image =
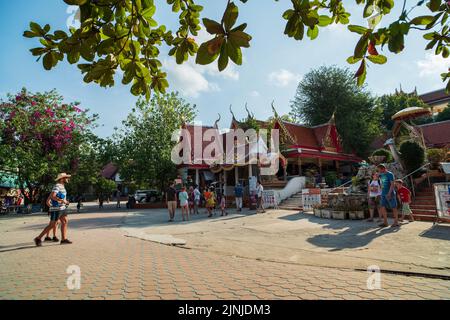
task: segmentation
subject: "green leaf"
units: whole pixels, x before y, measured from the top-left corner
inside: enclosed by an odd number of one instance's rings
[[[318,24],[320,27],[324,27],[330,25],[332,22],[333,21],[331,17],[324,15],[320,15],[318,19]]]
[[[227,66],[228,64],[229,58],[227,50],[226,42],[222,44],[219,57],[218,64],[219,71],[223,71]]]
[[[247,48],[250,47],[250,42],[252,38],[251,36],[244,32],[240,31],[236,31],[234,32],[230,32],[230,34],[228,36],[228,40],[232,42],[233,46],[238,47],[243,47]]]
[[[354,64],[362,60],[362,58],[356,58],[352,56],[348,58],[347,61],[350,64]]]
[[[211,63],[216,60],[219,54],[220,50],[221,47],[224,40],[223,37],[218,37],[201,44],[197,52],[196,61],[196,63],[202,65],[206,65]]]
[[[366,28],[361,26],[355,25],[349,25],[348,27],[349,31],[360,34],[364,34],[369,30]]]
[[[203,19],[203,23],[208,33],[213,34],[224,34],[225,32],[221,24],[213,20],[212,20],[205,18]]]
[[[227,7],[224,14],[222,19],[225,29],[227,32],[233,27],[237,20],[239,14],[238,9],[238,7],[232,2],[230,2]]]
[[[85,4],[89,0],[64,0],[65,3],[69,5],[75,5],[80,6]]]
[[[234,44],[230,41],[227,41],[226,43],[228,55],[233,62],[238,65],[242,65],[242,52],[240,48],[233,45]]]
[[[48,53],[44,55],[43,61],[43,65],[46,71],[47,70],[51,70],[53,66],[54,62],[53,60],[53,56],[51,52],[48,52]]]
[[[387,58],[383,55],[371,55],[367,57],[367,59],[376,64],[385,64],[387,62]]]
[[[434,20],[434,16],[426,15],[428,16],[420,16],[416,17],[410,21],[411,24],[416,25],[427,25],[433,21]]]
[[[316,24],[312,30],[310,27],[309,27],[307,31],[307,35],[309,36],[311,40],[313,40],[317,38],[319,33],[319,29]]]

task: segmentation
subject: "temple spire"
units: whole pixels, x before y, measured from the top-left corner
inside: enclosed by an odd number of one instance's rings
[[[218,117],[219,116],[217,120],[215,122],[214,127],[215,129],[219,129],[218,126],[219,121],[220,123],[221,117],[220,113],[218,113]]]
[[[232,116],[232,119],[235,120],[236,120],[236,118],[234,114],[232,108],[232,106],[231,103],[229,109]]]
[[[274,114],[275,119],[279,119],[279,117],[278,113],[275,108],[274,103],[275,101],[273,100],[271,104],[272,110]]]
[[[248,114],[248,116],[247,120],[252,119],[254,118],[254,114],[249,112],[247,101],[245,104],[245,108]]]

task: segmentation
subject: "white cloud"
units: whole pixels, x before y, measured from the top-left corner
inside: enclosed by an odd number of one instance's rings
[[[259,97],[260,95],[260,93],[258,91],[254,90],[255,91],[251,91],[250,94],[251,97]]]
[[[180,65],[176,64],[173,57],[163,60],[163,64],[168,73],[169,81],[173,90],[177,90],[189,97],[198,97],[202,92],[215,91],[220,91],[220,86],[210,78],[218,78],[221,80],[230,80],[235,81],[239,80],[239,73],[236,69],[236,66],[231,61],[225,71],[219,72],[217,65],[217,61],[205,66],[196,64],[193,58]],[[213,37],[202,28],[196,38],[197,43],[201,44],[203,42],[207,41]]]
[[[437,56],[431,53],[427,53],[424,59],[416,62],[419,70],[419,76],[421,77],[438,76],[442,73],[447,72],[450,66],[450,59],[446,59],[441,56]]]
[[[301,76],[290,71],[285,69],[280,69],[269,74],[268,79],[271,84],[280,87],[285,87],[292,84],[297,84],[297,83],[301,78]]]
[[[192,63],[187,62],[181,65],[177,65],[175,61],[171,59],[164,60],[164,65],[168,73],[169,81],[173,90],[180,91],[183,95],[196,98],[203,92],[216,91],[220,90],[219,86],[215,83],[208,81],[201,72],[192,65]]]

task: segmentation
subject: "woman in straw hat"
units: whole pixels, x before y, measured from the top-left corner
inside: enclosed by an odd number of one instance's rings
[[[61,240],[60,244],[71,244],[72,242],[66,238],[67,234],[67,218],[66,207],[70,204],[67,200],[67,192],[65,188],[65,184],[69,182],[70,175],[66,173],[60,173],[55,180],[57,184],[54,186],[50,195],[51,204],[50,209],[50,221],[49,225],[45,228],[39,236],[34,239],[36,246],[42,246],[42,237],[49,231],[54,228],[59,219],[61,223]]]

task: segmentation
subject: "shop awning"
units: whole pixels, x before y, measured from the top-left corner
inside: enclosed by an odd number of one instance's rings
[[[288,158],[318,158],[323,159],[343,161],[356,162],[360,162],[362,159],[356,156],[350,154],[338,153],[318,151],[312,150],[300,149],[295,152],[292,152],[287,155]]]
[[[19,186],[17,180],[17,175],[11,172],[0,171],[0,187],[3,188],[19,188]]]

